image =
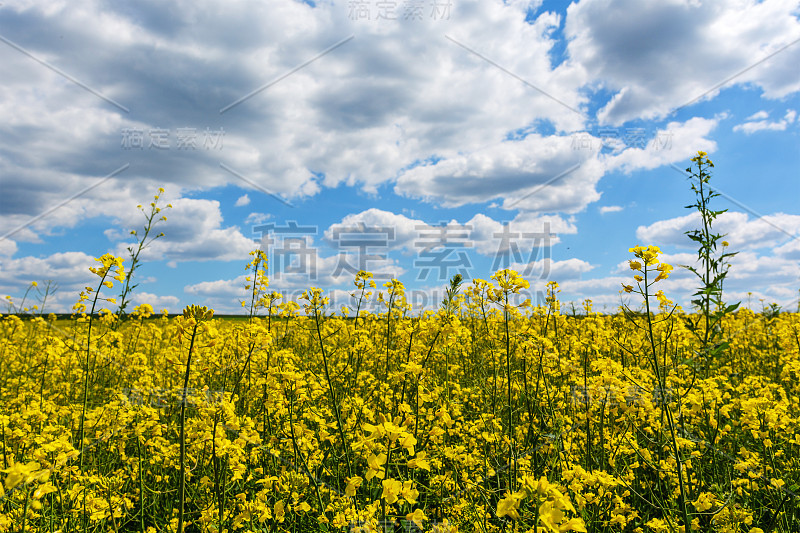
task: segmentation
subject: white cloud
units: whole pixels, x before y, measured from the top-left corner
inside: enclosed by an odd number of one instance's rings
[[[183,289],[187,294],[213,298],[222,298],[227,297],[243,299],[247,293],[244,288],[247,283],[245,274],[232,279],[224,280],[206,281],[188,285]]]
[[[374,192],[381,183],[395,181],[398,193],[451,205],[502,200],[502,207],[547,212],[577,212],[599,197],[595,186],[605,170],[587,154],[573,157],[566,134],[584,128],[590,118],[580,115],[589,98],[583,89],[603,87],[617,92],[602,116],[610,122],[659,116],[787,42],[800,27],[789,2],[739,0],[721,7],[674,0],[660,3],[584,1],[570,5],[565,18],[547,10],[526,21],[540,2],[458,2],[451,20],[425,20],[416,25],[349,20],[347,6],[319,2],[314,9],[301,2],[283,0],[266,7],[248,2],[224,7],[203,0],[181,6],[181,17],[192,20],[192,32],[162,5],[143,5],[133,11],[99,3],[23,6],[29,25],[11,35],[43,58],[82,57],[72,73],[137,112],[129,115],[9,49],[4,50],[4,93],[0,94],[0,129],[9,142],[0,146],[0,174],[19,177],[4,198],[0,227],[13,228],[129,161],[126,181],[141,181],[160,174],[177,191],[233,184],[254,190],[236,201],[271,193],[292,196],[311,195],[345,182]],[[177,148],[177,129],[217,130],[225,125],[209,118],[206,107],[222,108],[265,83],[278,78],[352,32],[356,37],[314,63],[224,112],[237,126],[226,128],[222,150],[182,150]],[[759,85],[771,99],[800,89],[792,68],[799,51],[794,46],[735,80]],[[113,214],[139,193],[114,187],[117,198],[91,193],[85,202],[77,200],[31,230],[36,233],[99,214]],[[157,126],[169,130],[169,150],[126,150],[121,144],[124,128],[139,128],[146,136]],[[567,60],[553,69],[548,55],[557,43],[554,30],[563,23],[569,40]],[[30,38],[34,25],[81,38],[55,43]],[[534,131],[539,121],[553,126],[555,135],[530,135],[523,141],[500,141],[515,130]],[[515,201],[579,162],[580,168],[520,202]],[[678,147],[648,163],[654,166],[687,155]],[[643,167],[645,158],[628,151],[618,163]],[[220,160],[258,186],[252,187],[234,174],[219,169]],[[134,54],[142,60],[123,69],[117,58]],[[540,90],[522,82],[468,50],[474,50]],[[170,90],[153,93],[154,80]],[[32,232],[22,232],[18,239],[34,240]]]
[[[777,256],[798,261],[800,261],[800,238],[795,238],[776,248],[775,249],[775,253]]]
[[[800,81],[793,66],[800,63],[800,47],[789,47],[775,55],[756,69],[745,70],[795,40],[800,32],[796,3],[779,0],[738,0],[722,3],[709,3],[686,0],[668,0],[659,2],[584,0],[570,4],[565,26],[570,60],[581,67],[597,87],[613,93],[611,100],[598,114],[602,122],[618,125],[635,118],[653,119],[666,116],[673,109],[715,96],[722,88],[721,83],[737,73],[742,73],[727,84],[752,84],[759,87],[766,98],[777,99],[800,90]]]
[[[552,215],[538,215],[528,212],[522,212],[510,221],[497,221],[485,215],[478,213],[464,224],[471,228],[471,240],[476,251],[480,254],[490,256],[506,255],[513,260],[536,250],[553,246],[560,241],[559,234],[573,234],[577,232],[573,219],[566,220],[560,216]]]
[[[0,92],[0,130],[8,141],[0,146],[5,175],[31,176],[15,187],[14,199],[37,192],[30,205],[52,205],[43,185],[73,180],[77,191],[129,161],[126,179],[160,176],[173,188],[194,189],[233,184],[254,190],[247,196],[254,202],[266,192],[290,196],[307,196],[344,182],[373,191],[415,161],[476,151],[505,137],[507,133],[545,120],[561,132],[579,129],[585,120],[577,110],[587,99],[579,90],[582,80],[573,67],[551,68],[548,53],[557,42],[553,32],[561,23],[559,15],[546,11],[530,22],[525,19],[536,3],[461,1],[450,20],[398,21],[384,24],[350,20],[345,4],[318,3],[315,8],[292,0],[278,0],[267,7],[250,1],[226,7],[203,0],[182,5],[178,16],[168,7],[148,3],[131,10],[95,2],[52,9],[42,4],[8,9],[25,11],[26,23],[10,35],[38,56],[70,67],[70,73],[135,112],[128,114],[9,49],[4,49],[4,88]],[[219,115],[217,111],[264,84],[289,72],[293,74]],[[180,149],[177,136],[180,128],[196,129],[199,149]],[[351,33],[356,37],[302,70],[293,69]],[[168,131],[169,147],[159,151],[149,146],[149,134],[156,127]],[[124,145],[124,129],[139,129],[145,137],[142,151]],[[221,149],[204,150],[205,129],[225,131]],[[536,90],[448,39],[445,35],[482,54],[544,92]],[[53,41],[30,38],[40,26],[68,38]],[[117,58],[136,56],[139,60],[123,68]],[[60,186],[51,196],[65,199],[68,187]],[[219,169],[220,161],[247,179]],[[77,215],[97,212],[87,208]]]
[[[763,110],[760,110],[747,118],[747,121],[762,120],[768,118],[769,114],[769,113]]]
[[[598,211],[602,214],[612,213],[615,212],[619,212],[623,210],[623,206],[611,205],[609,206],[600,206]]]
[[[375,208],[371,208],[364,211],[347,215],[338,223],[331,225],[324,233],[324,237],[332,246],[337,247],[347,243],[348,235],[356,235],[363,234],[363,238],[373,239],[377,245],[387,250],[392,249],[404,249],[409,252],[417,252],[414,243],[420,230],[427,225],[424,221],[407,217],[403,215]]]
[[[629,173],[636,170],[657,168],[662,166],[684,161],[696,154],[697,150],[702,150],[712,154],[717,148],[717,144],[709,135],[717,126],[721,117],[710,119],[696,117],[683,122],[670,122],[665,129],[657,132],[653,143],[646,148],[630,147],[620,153],[607,156],[606,164],[609,170],[619,169]]]
[[[16,252],[18,248],[16,242],[7,238],[0,240],[0,257],[4,256],[9,257],[13,256]]]
[[[25,256],[16,258],[0,258],[0,292],[14,296],[16,304],[20,303],[21,292],[35,280],[43,288],[48,280],[56,281],[57,289],[54,295],[49,296],[46,311],[67,312],[78,299],[78,295],[87,284],[96,284],[100,280],[89,271],[89,267],[96,265],[93,257],[82,252],[60,252],[44,257]],[[103,292],[115,296],[115,290],[103,288]],[[30,294],[29,302],[35,295]]]
[[[180,311],[179,305],[180,301],[178,297],[170,295],[158,295],[146,292],[133,292],[131,299],[133,305],[149,304],[153,307],[154,311],[159,312],[163,309],[167,309],[171,314]],[[132,311],[133,306],[128,306],[128,312]]]
[[[795,236],[800,237],[800,215],[792,215],[780,213],[752,219],[745,213],[729,211],[720,215],[714,222],[714,231],[725,235],[724,239],[730,243],[732,250],[771,248],[778,245]],[[644,243],[655,243],[685,247],[694,247],[694,244],[685,233],[699,228],[701,223],[698,213],[659,221],[647,226],[639,226],[636,231],[637,238]]]
[[[746,122],[734,126],[732,131],[741,131],[749,135],[756,132],[765,130],[782,131],[786,130],[787,126],[793,122],[796,116],[796,112],[790,108],[786,113],[783,119],[778,121],[772,121],[766,120],[769,115],[764,111],[760,111],[749,117]]]
[[[260,225],[262,224],[272,217],[272,215],[258,212],[251,213],[245,218],[244,223],[246,225]]]
[[[249,196],[246,194],[241,196],[236,200],[235,205],[237,207],[245,206],[249,204],[250,204],[250,200]]]
[[[425,164],[409,169],[399,176],[395,189],[397,193],[448,206],[458,206],[470,203],[480,203],[500,198],[503,208],[542,212],[577,212],[601,196],[594,187],[603,174],[603,168],[594,157],[596,153],[592,150],[577,150],[574,146],[574,138],[570,136],[544,136],[532,134],[521,140],[502,142],[477,151],[469,151],[429,164]]]
[[[596,149],[602,144],[601,140],[586,133],[580,139],[575,136],[543,136],[532,134],[519,141],[505,141],[479,151],[466,153],[409,169],[398,177],[395,192],[448,206],[453,206],[499,200],[502,208],[541,213],[577,213],[601,198],[596,186],[601,177],[610,171],[621,170],[628,173],[643,169],[651,169],[684,161],[701,149],[708,152],[716,151],[717,143],[709,137],[724,115],[709,119],[696,117],[683,122],[672,122],[657,132],[651,142],[644,148],[619,143],[616,150],[608,154],[599,154]]]

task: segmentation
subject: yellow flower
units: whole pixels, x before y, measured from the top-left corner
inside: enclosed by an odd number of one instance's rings
[[[419,491],[413,487],[413,480],[408,480],[403,482],[401,490],[401,496],[403,500],[412,505],[416,504],[419,495]]]
[[[381,497],[385,500],[387,504],[392,504],[398,501],[398,497],[403,486],[403,484],[401,481],[392,479],[386,479],[382,481],[383,491]]]
[[[426,452],[421,451],[412,459],[408,461],[407,466],[410,468],[418,468],[424,470],[430,471],[431,467],[429,462],[426,458]]]
[[[285,512],[285,505],[283,501],[279,499],[274,505],[274,515],[276,519],[280,522],[284,522]]]
[[[514,520],[518,520],[520,517],[518,511],[520,502],[520,498],[517,493],[511,494],[507,493],[505,498],[499,501],[498,504],[496,513],[498,517],[508,516]]]
[[[4,485],[7,490],[12,489],[22,483],[28,484],[35,481],[44,482],[49,476],[49,470],[39,470],[39,464],[36,462],[28,462],[27,464],[17,463],[1,471],[7,474]]]
[[[670,530],[669,526],[662,520],[657,518],[653,518],[644,525],[654,531],[661,532],[665,532]]]
[[[406,515],[406,520],[411,521],[421,530],[423,521],[428,519],[426,515],[424,514],[423,510],[418,508],[413,511],[413,512]]]
[[[348,483],[344,493],[348,497],[354,497],[357,490],[363,483],[363,478],[358,476],[354,476],[356,477],[346,479]]]
[[[552,504],[554,503],[550,501],[546,501],[539,506],[539,520],[546,526],[548,530],[555,532],[559,531],[558,527],[564,518],[564,514],[562,510]]]
[[[383,479],[385,475],[385,470],[382,465],[386,463],[387,457],[385,453],[381,453],[377,456],[371,454],[367,460],[369,469],[365,476],[367,480],[371,480],[374,477],[378,477],[379,479]]]
[[[414,447],[417,443],[417,439],[413,435],[409,433],[403,432],[400,437],[400,445],[407,450],[410,456],[414,456]]]
[[[710,493],[704,492],[699,497],[693,504],[695,508],[698,512],[704,512],[710,509],[714,506],[715,499],[714,495]]]
[[[657,268],[659,273],[654,282],[660,281],[660,280],[668,278],[669,274],[673,269],[673,267],[666,263],[660,263]]]
[[[518,293],[522,289],[526,289],[530,287],[529,282],[521,277],[517,272],[511,269],[503,269],[496,272],[492,277],[492,279],[496,280],[501,289],[511,293]]]
[[[571,531],[575,531],[583,533],[587,533],[587,531],[584,520],[579,517],[575,517],[559,525],[559,532]]]

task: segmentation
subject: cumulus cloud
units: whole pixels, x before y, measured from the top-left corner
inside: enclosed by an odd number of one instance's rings
[[[99,279],[89,272],[88,268],[96,264],[93,257],[82,252],[59,252],[43,257],[26,256],[15,258],[0,258],[0,292],[14,296],[16,304],[20,303],[21,293],[34,281],[40,284],[42,289],[48,280],[54,280],[56,293],[48,297],[48,305],[46,311],[66,312],[77,301],[79,292],[87,285],[97,283]],[[30,300],[35,299],[35,292],[30,294]],[[114,292],[103,289],[107,292]]]
[[[9,38],[60,67],[125,108],[128,112],[74,85],[9,48],[4,51],[2,125],[10,173],[26,166],[55,169],[78,176],[102,175],[128,161],[144,175],[161,175],[170,183],[189,188],[244,182],[218,168],[220,159],[262,189],[290,196],[312,195],[338,183],[360,184],[369,190],[394,177],[398,170],[422,158],[478,148],[502,138],[507,132],[546,118],[564,131],[578,128],[584,119],[575,110],[585,99],[570,68],[551,68],[547,54],[556,42],[551,32],[560,24],[558,15],[544,12],[534,21],[525,21],[529,9],[497,2],[462,1],[450,20],[364,24],[350,19],[344,4],[319,3],[316,7],[300,2],[281,0],[267,6],[250,2],[223,7],[208,1],[181,3],[179,18],[174,7],[148,3],[126,8],[97,2],[80,4],[8,6]],[[521,78],[536,81],[545,93],[558,95],[561,105],[442,36],[454,29],[452,39],[488,57]],[[302,70],[296,67],[351,34],[356,37]],[[124,132],[141,131],[143,146],[127,144]],[[229,108],[247,94],[280,77],[281,81]],[[150,140],[159,130],[166,136],[165,147]],[[208,132],[221,133],[222,141],[207,142]],[[42,38],[39,27],[63,39]],[[118,57],[136,57],[137,61],[120,63]],[[452,98],[452,87],[459,87],[459,98]]]
[[[154,311],[159,312],[164,309],[166,309],[171,313],[176,313],[180,311],[179,305],[180,301],[178,297],[170,295],[158,295],[146,292],[134,292],[131,297],[131,301],[133,305],[149,304],[153,307]],[[128,311],[132,311],[132,306],[129,306]]]
[[[245,219],[243,224],[247,225],[261,225],[265,223],[273,215],[257,212],[250,213]]]
[[[499,200],[502,208],[541,213],[573,213],[581,211],[601,197],[596,184],[607,173],[619,170],[628,173],[639,170],[647,170],[684,161],[701,149],[713,153],[718,145],[709,135],[726,115],[721,115],[710,119],[697,117],[681,122],[669,122],[665,128],[656,131],[653,139],[645,146],[627,146],[618,139],[611,153],[598,152],[604,141],[585,132],[578,136],[541,136],[533,133],[521,140],[509,140],[479,151],[462,154],[413,167],[398,176],[395,191],[404,195],[448,206]]]
[[[767,1],[743,0],[721,3],[708,3],[685,0],[671,0],[655,3],[627,0],[612,2],[601,0],[586,0],[569,5],[565,28],[570,59],[581,66],[596,86],[612,92],[612,98],[598,114],[601,121],[618,125],[635,118],[662,118],[675,109],[715,95],[725,86],[732,84],[752,84],[759,87],[767,98],[776,99],[800,90],[800,79],[791,72],[800,61],[800,48],[794,46],[778,51],[795,40],[800,32],[800,22],[796,15],[796,4],[777,0]],[[756,69],[744,70],[773,53],[777,53]],[[721,83],[738,74],[726,84]]]
[[[741,131],[748,135],[759,131],[766,130],[781,131],[786,130],[787,126],[793,123],[796,117],[796,111],[790,108],[786,113],[783,119],[778,121],[768,121],[769,114],[763,110],[751,115],[744,123],[733,126],[733,131]]]
[[[595,158],[594,150],[575,150],[572,136],[546,136],[531,134],[521,140],[503,142],[481,150],[457,155],[414,167],[400,174],[394,192],[447,206],[458,206],[470,203],[477,203],[499,199],[503,208],[550,213],[563,212],[572,213],[582,210],[589,203],[600,199],[595,186],[603,174],[603,167]]]
[[[780,257],[788,259],[796,260],[800,261],[800,238],[795,238],[782,245],[775,248],[775,253]]]
[[[701,150],[712,153],[717,149],[717,143],[710,138],[710,133],[715,129],[722,117],[710,119],[695,117],[683,122],[671,122],[662,130],[658,130],[653,143],[644,148],[636,147],[630,147],[619,153],[607,156],[607,165],[609,170],[618,169],[628,173],[636,170],[657,168],[662,166],[685,161]]]
[[[16,252],[18,248],[16,242],[12,240],[8,239],[0,239],[0,257],[4,256],[9,257],[13,256]]]
[[[730,243],[732,250],[770,248],[778,245],[790,239],[800,239],[800,216],[781,213],[756,218],[741,212],[729,211],[721,214],[715,221],[714,231],[725,235],[724,239]],[[697,212],[687,215],[659,221],[647,226],[639,226],[636,231],[637,238],[642,242],[685,247],[694,247],[694,243],[686,236],[686,231],[692,231],[700,227],[701,221]]]
[[[338,223],[332,225],[324,231],[324,239],[335,248],[347,248],[348,244],[353,239],[374,241],[376,245],[387,249],[404,249],[409,252],[415,251],[414,242],[418,235],[419,231],[427,226],[423,220],[410,218],[403,215],[376,208],[371,208],[364,211],[347,215]]]

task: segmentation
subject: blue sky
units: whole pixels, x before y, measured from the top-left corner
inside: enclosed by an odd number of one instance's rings
[[[728,301],[776,303],[795,310],[800,287],[800,121],[800,10],[794,1],[607,1],[553,2],[438,0],[382,2],[209,2],[22,2],[0,5],[0,294],[19,298],[32,281],[57,280],[59,288],[48,309],[66,312],[91,278],[92,259],[107,252],[125,256],[130,230],[140,228],[143,218],[136,208],[163,186],[168,220],[157,228],[166,234],[145,252],[134,300],[175,312],[191,302],[212,306],[219,312],[238,312],[249,250],[264,245],[270,259],[271,288],[292,298],[311,285],[328,289],[337,307],[347,304],[355,267],[403,280],[417,309],[438,302],[447,279],[459,271],[468,278],[489,278],[496,267],[513,266],[531,280],[531,298],[540,301],[546,281],[559,281],[565,302],[592,298],[597,309],[616,310],[621,283],[630,281],[628,248],[638,244],[660,245],[669,263],[690,265],[696,257],[685,233],[699,223],[687,206],[695,201],[684,171],[696,151],[705,150],[716,164],[712,181],[721,193],[713,207],[729,210],[716,224],[737,252],[726,285]],[[675,301],[685,305],[698,282],[678,267],[661,288]],[[270,227],[269,244],[255,228]]]

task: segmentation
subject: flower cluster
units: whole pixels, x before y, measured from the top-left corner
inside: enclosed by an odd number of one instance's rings
[[[629,266],[631,270],[639,273],[634,275],[635,280],[639,286],[639,292],[643,293],[641,284],[646,283],[647,287],[660,281],[668,278],[673,266],[665,262],[659,262],[658,257],[661,253],[659,247],[650,245],[646,247],[639,245],[628,250],[638,259],[634,260],[629,260]],[[623,290],[629,294],[635,290],[632,285],[623,284]],[[648,274],[657,273],[654,279],[648,279]]]
[[[85,313],[87,305],[83,303],[93,298],[89,295],[95,293],[94,304],[99,300],[103,300],[113,304],[117,303],[116,298],[104,297],[100,297],[100,291],[102,287],[113,288],[113,280],[120,282],[125,281],[125,276],[124,261],[121,257],[117,257],[112,254],[108,253],[94,260],[102,264],[97,267],[89,267],[90,271],[101,279],[97,289],[87,285],[84,290],[80,293],[78,302],[73,305],[73,310],[77,313]]]

